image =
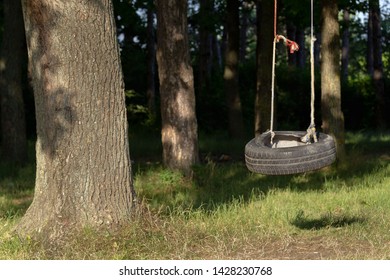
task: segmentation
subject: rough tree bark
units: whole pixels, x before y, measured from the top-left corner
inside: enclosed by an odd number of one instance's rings
[[[239,63],[239,47],[240,43],[239,36],[240,38],[239,19],[239,1],[235,0],[227,0],[227,47],[225,55],[225,66],[224,73],[225,89],[227,97],[228,115],[229,134],[232,138],[241,139],[245,137],[245,132],[239,90],[239,85],[238,81],[239,77],[238,69]]]
[[[321,0],[322,7],[321,54],[321,98],[322,120],[322,128],[324,132],[333,136],[335,140],[337,148],[337,155],[341,160],[344,156],[344,142],[344,117],[341,108],[341,92],[340,69],[340,37],[338,17],[338,9],[337,0]]]
[[[191,169],[192,165],[198,162],[198,143],[197,122],[195,110],[195,102],[193,70],[190,64],[188,36],[187,29],[187,1],[181,1],[167,0],[165,1],[157,1],[157,61],[160,85],[162,128],[163,162],[168,168],[181,170],[188,175],[192,173]]]
[[[34,200],[16,229],[20,235],[40,234],[55,241],[68,232],[87,226],[112,228],[128,222],[133,211],[135,195],[132,181],[123,79],[111,0],[92,1],[84,0],[22,0],[28,48],[36,106],[37,134],[36,152],[37,164]]]
[[[2,161],[19,165],[25,163],[27,156],[27,143],[26,134],[25,115],[22,84],[23,65],[26,54],[25,37],[22,10],[20,1],[10,0],[4,0],[3,6],[4,12],[4,30],[1,54],[0,63],[1,115]]]
[[[271,100],[272,60],[273,41],[274,37],[273,22],[273,1],[265,0],[257,0],[257,48],[256,52],[257,60],[257,79],[256,86],[255,109],[255,135],[258,135],[270,128],[271,106]]]

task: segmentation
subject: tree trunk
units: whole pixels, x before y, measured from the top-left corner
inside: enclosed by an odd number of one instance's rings
[[[375,92],[376,96],[376,124],[377,128],[382,129],[386,129],[387,125],[386,120],[386,112],[385,91],[383,73],[382,51],[381,38],[381,30],[380,7],[379,0],[370,0],[369,3],[370,9],[370,13],[372,20],[372,45],[373,49],[372,53],[373,57],[373,69],[372,78]]]
[[[22,0],[36,107],[37,133],[36,153],[37,161],[35,192],[33,202],[16,229],[22,235],[39,234],[55,241],[72,229],[78,229],[86,226],[112,228],[129,221],[135,197],[132,181],[123,79],[112,4],[110,0],[92,1],[80,1]]]
[[[373,55],[374,57],[373,50],[374,49],[373,42],[373,16],[372,12],[373,12],[371,8],[369,8],[367,28],[367,56],[366,61],[367,59],[367,66],[366,64],[367,69],[367,73],[371,76],[373,76],[374,69],[373,68]]]
[[[242,62],[246,60],[246,56],[247,44],[248,35],[247,34],[250,23],[250,15],[253,8],[252,3],[245,1],[242,2],[241,16],[240,23],[241,21],[240,28],[240,42],[239,53],[240,51],[239,60],[242,61]]]
[[[350,17],[349,10],[350,9],[346,8],[343,13],[343,24],[344,26],[342,36],[342,64],[341,62],[342,71],[341,69],[342,77],[343,81],[347,81],[348,75],[349,55],[350,44],[349,41],[350,31],[349,33]]]
[[[296,64],[298,68],[303,69],[305,65],[306,57],[305,38],[305,34],[303,29],[301,28],[297,28],[296,33],[296,41],[299,46],[299,50],[300,51],[296,52],[297,57],[296,58]]]
[[[265,0],[258,0],[257,5],[257,62],[257,78],[256,87],[255,110],[255,135],[260,134],[270,128],[271,106],[271,95],[272,65],[272,55],[274,34],[273,25],[273,1]]]
[[[212,38],[213,34],[214,26],[213,22],[211,18],[213,14],[214,10],[214,0],[200,0],[199,17],[200,15],[199,28],[199,77],[198,79],[199,95],[207,100],[207,94],[210,88],[211,71],[212,63]]]
[[[157,57],[160,85],[162,128],[163,162],[167,167],[184,171],[188,175],[192,175],[191,166],[198,162],[198,146],[197,123],[195,108],[195,100],[193,78],[193,71],[190,63],[187,27],[187,1],[181,1],[168,0],[164,1],[157,1]]]
[[[322,20],[321,55],[322,59],[321,64],[321,95],[322,117],[322,128],[324,133],[331,134],[334,138],[336,143],[338,156],[342,159],[344,156],[344,118],[343,113],[341,110],[341,95],[340,72],[340,41],[338,17],[338,9],[337,0],[322,0]]]
[[[213,56],[213,64],[211,68],[216,71],[220,71],[222,69],[223,65],[223,54],[222,56],[223,50],[223,43],[219,40],[215,34],[212,37],[212,50],[214,55]],[[217,65],[214,64],[216,63]]]
[[[154,17],[154,7],[152,3],[148,5],[147,12],[147,66],[148,64],[147,71],[147,101],[149,113],[154,116],[156,114],[155,101],[155,74],[156,76],[155,65],[156,56],[155,49],[155,40]]]
[[[315,37],[316,39],[314,43],[314,63],[316,67],[320,67],[321,60],[320,58],[321,48],[322,36],[320,32],[315,35]]]
[[[240,29],[239,28],[239,1],[235,0],[227,0],[227,47],[225,55],[225,66],[224,73],[225,89],[227,96],[228,115],[229,135],[233,138],[240,139],[244,138],[245,134],[244,124],[243,120],[238,80],[239,78],[238,70],[239,62],[239,47],[240,43],[239,36]]]
[[[9,163],[20,164],[26,163],[27,155],[27,146],[26,133],[25,116],[22,86],[22,68],[26,54],[25,37],[23,22],[23,15],[20,1],[10,0],[4,0],[3,6],[4,12],[4,30],[3,39],[0,62],[1,64],[0,68],[1,108],[2,156],[2,160]]]

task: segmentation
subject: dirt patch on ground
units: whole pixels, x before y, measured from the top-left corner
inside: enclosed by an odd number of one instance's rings
[[[327,237],[322,237],[298,238],[290,237],[282,240],[277,239],[259,242],[256,247],[252,244],[249,248],[244,249],[245,253],[237,252],[240,259],[264,259],[287,260],[328,260],[351,259],[388,259],[390,256],[390,244],[383,244],[383,246],[374,245],[368,241],[340,239],[334,239]],[[232,258],[238,258],[236,256]]]
[[[364,247],[366,250],[369,244],[355,244],[351,246],[353,244],[344,245],[337,240],[333,240],[317,237],[310,239],[293,239],[286,242],[276,242],[271,244],[267,244],[264,249],[264,257],[274,259],[327,259],[342,258],[347,255],[351,257],[363,249]]]

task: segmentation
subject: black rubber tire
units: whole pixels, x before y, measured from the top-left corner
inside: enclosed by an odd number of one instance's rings
[[[319,133],[318,142],[310,144],[291,147],[277,148],[272,148],[270,143],[271,133],[263,133],[247,143],[245,147],[245,159],[247,168],[253,172],[268,175],[284,175],[300,173],[319,169],[332,164],[336,158],[336,149],[334,141],[330,135]],[[303,131],[275,131],[274,139],[281,137],[296,137],[298,142],[300,138],[307,133]]]

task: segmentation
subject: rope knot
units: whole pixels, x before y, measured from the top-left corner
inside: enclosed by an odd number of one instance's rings
[[[315,125],[313,124],[311,124],[308,128],[306,132],[308,133],[302,137],[301,138],[301,142],[308,144],[313,143],[314,141],[314,143],[318,142],[318,140]]]
[[[281,40],[283,40],[284,44],[286,45],[289,50],[289,51],[291,54],[299,50],[299,45],[295,42],[291,40],[290,40],[285,37],[281,35],[276,35],[276,41],[279,42]]]

